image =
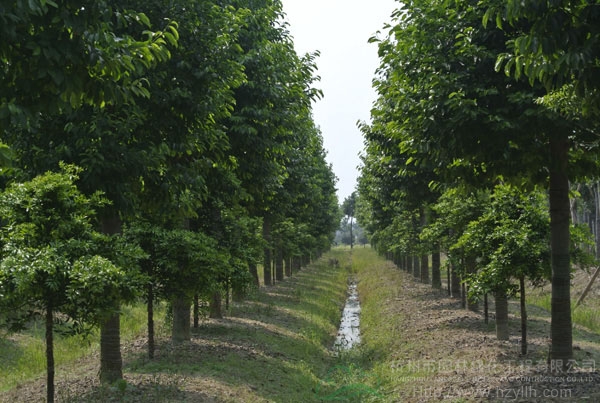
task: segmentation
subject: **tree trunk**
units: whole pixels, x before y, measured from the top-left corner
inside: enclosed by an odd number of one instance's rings
[[[520,305],[521,327],[521,354],[526,356],[528,347],[527,343],[527,312],[526,305],[525,284],[525,280],[524,276],[520,276]]]
[[[429,259],[427,254],[425,254],[421,256],[421,266],[420,264],[421,281],[422,283],[427,284],[429,283]]]
[[[450,296],[452,295],[451,288],[452,290],[451,283],[451,276],[452,278],[451,269],[451,264],[447,264],[446,267],[447,282],[447,286],[448,296]]]
[[[265,217],[263,221],[263,237],[268,245],[264,249],[263,269],[264,279],[264,284],[267,286],[272,285],[272,273],[271,271],[272,255],[270,247],[271,236],[270,235],[270,223],[269,219]]]
[[[260,282],[259,281],[257,265],[254,263],[249,263],[248,268],[249,266],[249,271],[254,280],[254,282],[257,288],[260,286]]]
[[[413,255],[412,257],[413,261],[413,277],[417,279],[420,279],[421,274],[420,273],[420,263],[419,258],[417,255]]]
[[[353,234],[353,218],[351,215],[350,220],[350,248],[353,249],[353,239],[354,241]]]
[[[596,182],[592,187],[594,193],[595,215],[595,223],[594,227],[595,241],[595,255],[597,259],[600,258],[600,182]]]
[[[484,323],[487,324],[489,323],[489,308],[488,293],[484,294]]]
[[[289,257],[284,259],[285,269],[285,274],[287,277],[291,277],[292,275],[292,259]]]
[[[407,272],[407,273],[412,274],[413,266],[413,262],[412,257],[410,254],[406,254],[405,257],[405,268]]]
[[[45,332],[46,346],[47,383],[47,403],[54,403],[55,387],[54,383],[55,373],[54,353],[53,338],[53,307],[50,302],[46,308]]]
[[[114,313],[100,324],[100,359],[101,363],[100,368],[100,380],[104,383],[113,383],[123,378],[122,369],[122,358],[120,348],[120,303],[114,300]],[[113,235],[120,233],[121,229],[121,220],[117,215],[109,217],[105,217],[101,223],[101,230],[104,234]]]
[[[576,302],[575,307],[576,308],[581,304],[591,289],[596,279],[600,273],[600,267],[596,269],[596,270],[583,292]]]
[[[191,312],[191,301],[184,295],[179,295],[173,299],[173,313],[172,336],[173,343],[177,344],[191,340],[190,320]]]
[[[565,136],[559,138],[553,136],[550,140],[551,157],[550,168],[550,201],[552,273],[551,322],[551,345],[549,357],[551,364],[561,362],[564,367],[573,356],[572,339],[572,326],[570,292],[570,257],[569,253],[570,243],[570,223],[569,184],[567,172],[568,160],[568,140]]]
[[[150,282],[147,287],[147,321],[148,343],[148,353],[149,359],[154,359],[155,351],[155,338],[154,321],[153,317],[154,311],[153,307],[154,297],[153,286]]]
[[[439,244],[435,244],[431,259],[432,260],[431,264],[432,278],[432,287],[437,289],[441,289],[442,285],[441,284],[441,270],[440,272],[441,262],[440,249]]]
[[[209,317],[215,319],[222,319],[223,317],[222,306],[222,295],[220,291],[214,291],[211,297]]]
[[[464,309],[468,308],[467,307],[467,298],[466,285],[463,281],[460,286],[461,290],[461,307]]]
[[[278,249],[275,254],[275,279],[278,281],[283,281],[283,251],[280,250],[282,249]]]
[[[113,313],[107,319],[102,322],[100,330],[101,334],[101,339],[100,346],[101,354],[100,381],[103,383],[111,384],[123,378],[122,367],[122,359],[120,347],[120,317],[119,313]]]
[[[495,299],[495,305],[496,327],[496,335],[498,340],[509,340],[508,313],[508,301],[507,296],[505,291],[498,291],[494,293]]]
[[[199,326],[199,314],[200,316],[199,310],[200,312],[199,305],[199,296],[197,293],[194,295],[193,302],[193,326],[196,330]]]
[[[461,280],[459,275],[458,270],[455,265],[452,265],[451,270],[450,276],[451,278],[451,295],[453,298],[457,298],[457,299],[461,297]]]
[[[468,288],[464,287],[467,301],[467,308],[472,311],[474,312],[478,312],[479,310],[479,304],[478,302],[468,298],[468,292],[467,294]],[[476,269],[476,259],[471,257],[470,257],[465,260],[466,266],[468,273],[472,274],[475,273]]]

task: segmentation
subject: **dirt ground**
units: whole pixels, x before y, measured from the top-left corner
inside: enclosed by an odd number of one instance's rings
[[[600,402],[600,375],[597,367],[600,363],[600,335],[579,327],[574,330],[574,359],[565,372],[554,368],[547,361],[550,339],[550,321],[548,311],[535,307],[529,306],[528,354],[521,357],[519,307],[516,301],[511,302],[509,319],[511,334],[510,341],[496,341],[493,315],[494,310],[493,299],[489,303],[490,320],[486,325],[481,308],[478,312],[461,309],[461,301],[448,297],[446,290],[438,291],[416,281],[408,273],[402,273],[403,279],[395,299],[389,308],[402,316],[402,337],[408,340],[415,340],[418,352],[413,349],[404,350],[393,359],[397,362],[398,376],[402,381],[402,368],[409,368],[413,373],[397,385],[398,401],[413,402],[446,401],[458,401],[575,402]],[[574,296],[585,286],[587,274],[582,272],[574,280]],[[597,284],[588,298],[596,300],[600,288]]]
[[[490,322],[485,324],[481,310],[476,312],[462,309],[460,301],[449,297],[445,290],[434,290],[428,285],[421,284],[405,273],[401,273],[401,281],[396,294],[385,308],[403,318],[399,331],[403,340],[411,344],[390,353],[396,377],[395,384],[397,389],[385,394],[400,402],[433,402],[437,401],[466,402],[498,401],[523,402],[600,402],[600,335],[577,326],[574,332],[575,359],[571,370],[559,372],[549,370],[546,358],[549,346],[550,323],[548,311],[530,306],[529,313],[528,354],[524,357],[520,355],[520,327],[517,302],[512,302],[510,320],[511,336],[509,341],[496,341],[493,320],[493,300],[490,305]],[[209,376],[189,377],[178,374],[126,373],[123,387],[128,389],[125,394],[114,393],[119,384],[108,390],[98,387],[98,355],[84,358],[67,369],[62,367],[57,374],[57,401],[97,402],[112,401],[143,402],[158,401],[173,402],[230,402],[267,401],[263,399],[256,400],[256,385],[233,386]],[[184,363],[198,356],[220,356],[235,350],[247,360],[261,360],[263,353],[257,350],[250,340],[233,345],[216,334],[214,338],[195,338],[192,342],[174,350],[167,340],[161,340],[157,354],[172,354]],[[0,402],[38,402],[45,400],[45,380],[41,378],[0,395]],[[206,323],[209,327],[245,329],[250,333],[262,324],[243,318],[227,318],[223,320]],[[122,347],[125,359],[143,354],[145,342],[141,339]],[[587,273],[579,273],[574,280],[574,296],[585,286]],[[281,327],[269,330],[287,338],[296,337],[294,333]],[[588,297],[591,303],[597,303],[600,285],[596,286]],[[269,292],[277,297],[279,288],[274,286]]]

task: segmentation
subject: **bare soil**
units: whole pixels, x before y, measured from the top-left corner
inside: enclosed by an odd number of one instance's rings
[[[484,320],[482,303],[477,311],[462,309],[460,300],[450,298],[446,290],[433,290],[431,286],[419,283],[409,274],[403,272],[400,287],[389,308],[391,313],[395,313],[402,318],[402,338],[414,342],[415,349],[401,349],[400,355],[393,358],[398,369],[398,378],[402,380],[404,370],[409,369],[412,373],[401,382],[397,382],[397,401],[409,402],[454,401],[578,402],[600,402],[600,375],[596,366],[600,364],[600,335],[580,327],[574,329],[574,359],[571,368],[565,371],[546,361],[550,340],[550,313],[536,306],[528,306],[528,352],[526,356],[521,355],[521,344],[519,309],[518,302],[511,301],[509,322],[512,337],[507,341],[498,341],[495,336],[493,299],[490,299],[490,316],[488,325]],[[587,283],[588,274],[580,272],[574,280],[573,295],[577,295]],[[596,303],[600,285],[595,285],[594,290],[588,297],[592,303]]]

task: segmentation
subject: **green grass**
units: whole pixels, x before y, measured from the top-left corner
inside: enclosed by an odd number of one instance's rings
[[[582,305],[576,308],[575,307],[575,301],[573,300],[571,304],[572,320],[573,323],[584,327],[596,333],[600,333],[600,312],[597,306],[590,306]],[[540,294],[542,293],[530,294],[528,297],[528,303],[537,306],[551,312],[551,295],[548,293]]]
[[[45,330],[42,322],[33,322],[26,331],[16,334],[0,333],[0,392],[8,390],[40,376],[46,372],[45,341]],[[99,349],[99,334],[97,330],[86,337],[82,335],[66,336],[55,334],[54,347],[55,364],[59,373],[61,366],[71,363]],[[144,333],[146,320],[145,305],[124,306],[122,320],[122,341],[127,342]]]

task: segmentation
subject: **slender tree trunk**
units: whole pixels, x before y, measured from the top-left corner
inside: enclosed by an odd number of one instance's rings
[[[353,239],[354,241],[353,234],[353,218],[351,215],[350,220],[350,246],[352,250],[353,248]]]
[[[591,279],[588,283],[586,287],[579,298],[578,299],[575,305],[576,309],[583,301],[591,289],[596,279],[600,273],[600,267],[595,269],[596,270]]]
[[[451,278],[451,295],[453,298],[457,298],[457,299],[461,297],[461,280],[459,275],[458,270],[455,265],[452,265],[451,270],[450,276]]]
[[[594,227],[595,241],[595,255],[597,259],[600,258],[600,182],[596,182],[592,187],[594,193],[595,215],[595,223]]]
[[[177,344],[191,340],[190,318],[191,314],[191,302],[189,298],[184,295],[179,295],[174,298],[172,303],[173,307],[172,339],[173,343]]]
[[[495,297],[495,303],[496,325],[496,335],[498,340],[509,340],[508,313],[508,301],[507,296],[505,291],[498,291],[494,293]]]
[[[440,290],[442,286],[441,281],[441,270],[440,272],[441,262],[440,249],[439,244],[435,244],[431,259],[432,260],[431,264],[432,268],[432,287]]]
[[[249,271],[252,277],[257,288],[260,286],[259,278],[258,273],[257,265],[254,263],[249,263],[248,268],[249,266]]]
[[[103,383],[111,384],[119,380],[123,379],[122,366],[122,359],[120,347],[120,315],[117,313],[110,315],[102,324],[100,329],[101,335],[101,341],[100,345],[101,353],[100,381]]]
[[[100,379],[102,383],[113,383],[123,378],[122,367],[122,359],[120,347],[120,305],[119,301],[114,301],[114,313],[100,323],[100,329]],[[109,217],[105,217],[101,223],[101,229],[104,234],[113,235],[120,233],[121,229],[121,220],[117,215]]]
[[[420,261],[418,256],[417,255],[413,255],[412,257],[413,263],[413,277],[417,279],[420,279],[421,274],[420,273]]]
[[[194,295],[193,302],[193,327],[198,329],[199,325],[199,317],[200,313],[199,304],[199,296],[197,293]]]
[[[47,381],[47,403],[54,403],[55,387],[54,383],[55,377],[54,347],[53,344],[53,307],[50,302],[46,308],[45,328],[46,350]]]
[[[267,286],[272,285],[272,273],[271,271],[272,255],[270,247],[271,236],[270,233],[271,232],[269,219],[266,216],[263,221],[263,237],[268,245],[264,249],[263,269],[264,279],[264,284]]]
[[[429,284],[429,258],[427,254],[422,254],[421,257],[420,266],[421,282],[425,284]]]
[[[520,305],[521,327],[521,354],[526,355],[528,350],[527,333],[527,310],[526,305],[525,284],[525,280],[524,276],[520,276]]]
[[[452,294],[452,290],[451,292],[452,287],[451,284],[452,284],[451,280],[452,276],[451,272],[453,271],[450,264],[447,264],[446,267],[447,282],[447,286],[448,296],[451,296]]]
[[[488,293],[484,294],[484,323],[487,324],[489,323],[489,308]]]
[[[147,287],[147,321],[148,343],[148,353],[149,359],[154,359],[155,353],[155,338],[154,321],[153,317],[154,313],[154,309],[153,305],[154,301],[154,295],[153,286],[150,282]]]
[[[210,305],[210,310],[209,317],[215,319],[221,319],[223,318],[222,307],[222,295],[220,291],[215,291],[212,295]]]
[[[551,159],[550,168],[550,208],[551,230],[552,279],[551,316],[551,345],[549,358],[553,363],[565,365],[573,357],[572,338],[572,326],[570,292],[570,257],[569,253],[570,243],[570,225],[569,184],[567,171],[569,146],[567,136],[550,138]]]
[[[467,307],[467,298],[466,285],[463,281],[460,286],[461,290],[461,307],[464,309],[468,308]]]
[[[467,301],[467,308],[472,311],[474,312],[478,312],[479,310],[479,305],[478,301],[474,300],[468,298],[468,287],[464,287]],[[466,260],[467,271],[470,273],[474,273],[476,270],[476,262],[475,258],[468,257]]]
[[[430,279],[429,272],[429,261],[428,254],[424,253],[421,255],[420,268],[420,278],[421,282],[425,284],[429,283]],[[425,206],[421,206],[420,211],[420,229],[423,230],[427,226],[428,218],[427,209]]]
[[[290,257],[286,257],[284,260],[285,268],[285,276],[290,277],[292,276],[292,272],[291,259]]]

